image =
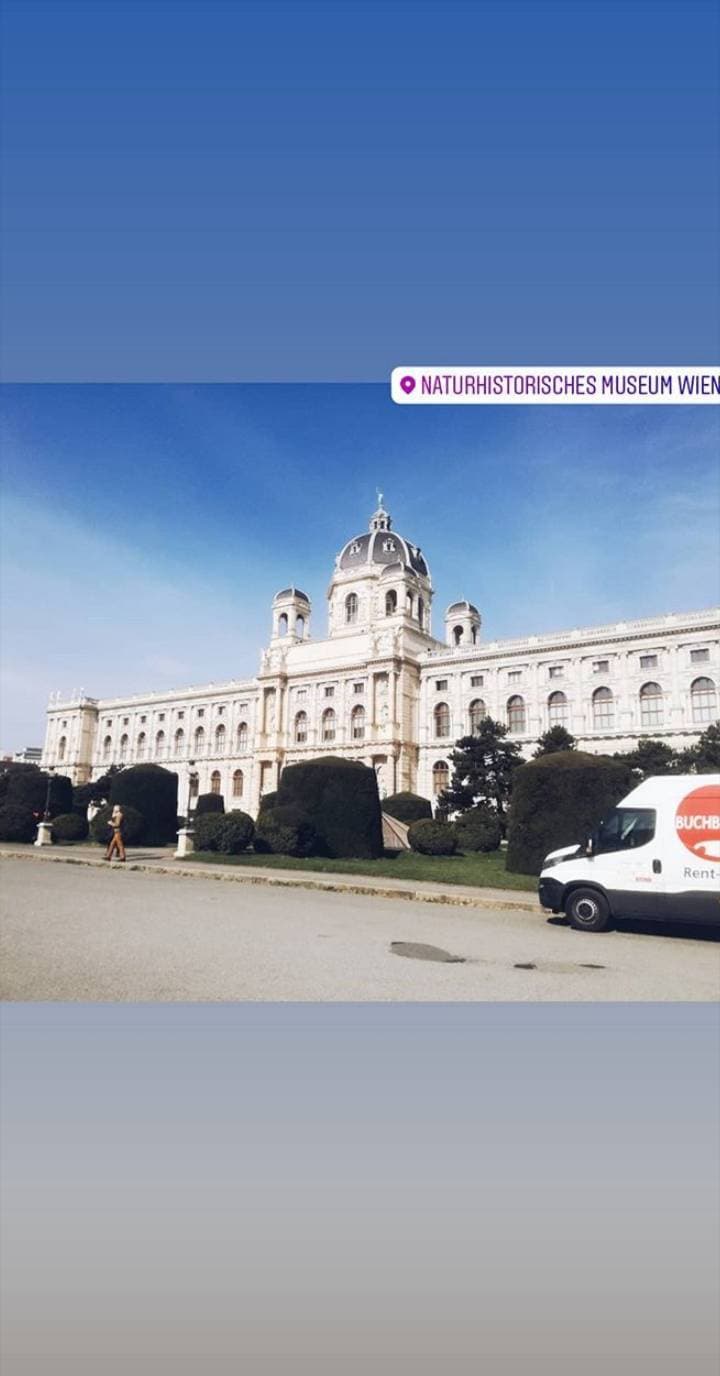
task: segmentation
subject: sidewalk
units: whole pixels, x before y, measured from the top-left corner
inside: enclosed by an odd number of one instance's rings
[[[286,871],[264,868],[260,865],[207,864],[174,860],[173,848],[159,848],[129,854],[126,864],[105,861],[99,847],[82,845],[39,848],[0,843],[0,857],[30,859],[43,863],[65,863],[124,871],[159,873],[190,878],[210,878],[221,881],[391,898],[497,910],[518,910],[539,914],[543,911],[534,895],[520,891],[485,888],[363,876]]]

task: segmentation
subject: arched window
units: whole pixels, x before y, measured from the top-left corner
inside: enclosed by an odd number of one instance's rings
[[[121,763],[126,761],[128,750],[129,739],[127,734],[123,734],[120,741],[119,759]]]
[[[507,713],[508,729],[511,734],[523,734],[526,730],[526,716],[524,699],[518,695],[514,695],[508,700],[507,707]]]
[[[597,730],[605,730],[613,727],[614,721],[614,702],[613,695],[610,689],[606,687],[600,687],[593,693],[592,702],[592,708],[593,728]]]
[[[443,761],[438,761],[433,766],[432,772],[433,784],[433,792],[434,796],[438,796],[449,784],[449,767],[447,763]]]
[[[60,762],[64,761],[67,742],[67,738],[62,735],[58,744],[58,761]]]
[[[221,724],[216,727],[215,734],[215,753],[224,753],[225,749],[226,731],[224,724]]]
[[[414,604],[414,597],[412,592],[408,590],[406,596],[406,606],[407,614],[411,617],[413,616]]]
[[[473,626],[472,631],[472,642],[475,646],[478,642],[478,628],[475,626]]]
[[[204,728],[201,726],[195,730],[194,739],[194,748],[195,754],[203,754],[205,747],[205,733]]]
[[[296,634],[299,639],[303,639],[305,632],[305,618],[299,613],[296,618],[295,629]]]
[[[288,629],[288,617],[286,613],[282,613],[279,618],[278,625],[279,635],[283,636],[287,635]]]
[[[183,752],[184,746],[184,732],[183,728],[178,728],[175,733],[174,742],[174,752],[177,757]]]
[[[199,777],[197,773],[193,773],[190,777],[190,781],[189,794],[190,798],[197,798],[199,794]]]
[[[350,593],[345,600],[345,618],[346,624],[356,624],[358,616],[358,599],[356,593]]]
[[[240,798],[243,796],[244,782],[243,770],[234,770],[232,782],[232,796],[235,798]]]
[[[700,724],[713,722],[717,715],[717,695],[716,686],[713,680],[707,677],[702,677],[695,680],[691,686],[691,694],[692,716],[693,723]]]
[[[450,734],[450,712],[447,703],[438,703],[434,710],[434,733],[436,738],[447,738]]]
[[[650,682],[643,685],[640,690],[640,711],[641,727],[646,728],[662,725],[663,717],[663,697],[662,690],[659,684]]]
[[[484,701],[480,699],[475,699],[470,703],[469,712],[469,730],[471,735],[475,735],[479,733],[480,724],[487,715],[486,706]]]
[[[218,770],[212,772],[210,782],[210,793],[218,795],[221,791],[221,774]]]
[[[417,609],[418,622],[421,629],[424,625],[425,609],[424,599],[419,596],[418,598]]]
[[[464,630],[462,626],[456,626],[453,630],[453,641],[456,647],[462,643],[464,635]]]
[[[103,762],[109,762],[111,758],[112,748],[112,740],[109,735],[104,738],[103,745]]]
[[[353,708],[351,715],[351,732],[353,740],[363,740],[365,736],[365,709],[359,705]]]
[[[138,737],[136,754],[138,761],[145,759],[146,747],[146,733],[142,731]]]
[[[568,705],[566,695],[561,691],[555,691],[548,696],[548,721],[549,727],[560,726],[564,726],[567,724],[568,712]]]
[[[165,731],[159,730],[156,735],[155,742],[155,754],[156,758],[160,758],[163,756],[165,748]]]
[[[247,723],[242,722],[238,725],[237,732],[237,749],[239,752],[243,752],[247,750],[248,742],[248,730]]]
[[[334,741],[336,732],[336,719],[334,709],[328,709],[323,713],[322,720],[322,738],[324,742]]]
[[[296,744],[302,744],[306,743],[307,739],[308,717],[306,712],[301,711],[296,714],[295,721],[295,731],[294,736]]]
[[[395,590],[391,589],[386,593],[385,602],[385,614],[388,616],[393,615],[397,610],[397,594]]]

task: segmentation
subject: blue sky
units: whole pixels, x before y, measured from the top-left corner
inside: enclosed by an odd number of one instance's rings
[[[6,380],[382,380],[396,362],[710,363],[720,358],[718,231],[720,225],[718,40],[720,13],[712,0],[155,0],[5,0],[4,189],[5,315],[1,357]]]
[[[383,385],[242,385],[238,386],[7,386],[2,390],[3,504],[3,749],[41,741],[47,694],[76,687],[99,697],[253,675],[269,631],[271,597],[281,587],[296,581],[313,599],[313,634],[326,634],[325,595],[335,555],[346,539],[366,528],[380,486],[398,529],[424,548],[435,584],[434,631],[441,636],[444,607],[458,596],[469,596],[482,610],[484,639],[513,636],[712,605],[717,599],[718,465],[720,416],[709,407],[396,407]]]

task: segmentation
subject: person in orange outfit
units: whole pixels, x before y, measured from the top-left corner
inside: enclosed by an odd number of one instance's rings
[[[126,856],[122,835],[123,815],[121,808],[116,804],[113,809],[108,825],[112,827],[113,834],[108,846],[105,858],[110,861],[116,852],[119,860],[125,862]]]

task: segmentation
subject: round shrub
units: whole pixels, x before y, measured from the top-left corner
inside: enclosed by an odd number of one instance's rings
[[[207,813],[195,817],[192,825],[193,843],[195,851],[218,851],[223,827],[226,821],[224,814],[216,813]]]
[[[499,849],[502,837],[501,826],[496,813],[489,807],[480,805],[463,814],[453,825],[458,842],[459,849],[464,852],[490,852]]]
[[[140,812],[132,806],[122,805],[123,820],[122,831],[124,845],[143,844],[146,830],[145,820]],[[112,829],[108,824],[113,809],[108,803],[96,813],[90,824],[90,834],[94,842],[107,847],[112,837]]]
[[[318,835],[313,824],[298,806],[291,804],[279,804],[267,812],[261,812],[255,830],[254,844],[255,852],[281,854],[297,857],[305,857],[316,853],[318,846]]]
[[[52,826],[52,838],[55,843],[64,843],[81,841],[87,838],[89,830],[89,825],[86,817],[76,812],[61,814],[53,819]],[[108,837],[111,832],[108,827]]]
[[[30,808],[13,802],[7,802],[0,810],[0,841],[28,843],[35,841],[37,832],[37,822]]]
[[[141,813],[145,821],[145,828],[141,843],[149,845],[163,845],[175,840],[176,834],[178,779],[176,774],[157,765],[148,764],[134,766],[119,772],[112,778],[109,801],[110,805],[119,804],[125,813],[127,805]]]
[[[46,801],[48,797],[48,780],[50,785],[48,810],[51,818],[57,815],[71,813],[73,805],[73,790],[71,780],[63,775],[49,775],[38,770],[25,770],[10,774],[6,797],[6,802],[29,810],[36,815],[36,820],[41,820],[45,810]]]
[[[458,845],[458,840],[454,829],[449,823],[427,819],[421,819],[409,825],[408,838],[412,850],[426,855],[447,856],[452,855],[456,852]]]
[[[241,811],[237,810],[223,816],[222,825],[218,832],[217,848],[221,853],[234,855],[242,853],[247,849],[253,838],[255,827],[253,820],[249,815]]]
[[[410,792],[398,792],[382,800],[381,805],[383,812],[404,823],[409,824],[417,820],[432,818],[432,806],[430,800]]]
[[[573,750],[540,756],[521,766],[515,773],[509,818],[506,869],[512,873],[539,874],[546,855],[552,850],[575,843],[582,844],[601,819],[633,786],[632,772],[626,762]]]
[[[280,780],[276,808],[290,804],[296,806],[315,829],[320,852],[333,857],[377,858],[383,855],[382,821],[376,774],[373,769],[358,762],[330,756],[285,767]]]
[[[277,790],[262,795],[260,802],[260,809],[263,813],[271,811],[277,804],[278,796]]]
[[[217,793],[210,793],[200,794],[197,799],[194,815],[196,816],[213,813],[224,813],[224,796]]]

